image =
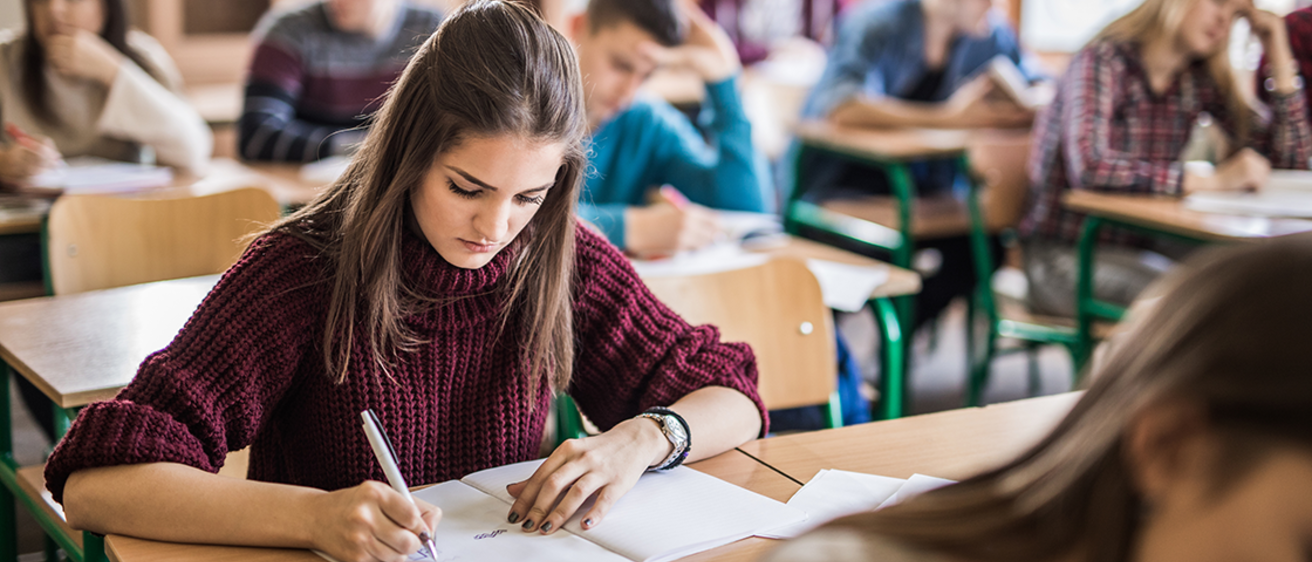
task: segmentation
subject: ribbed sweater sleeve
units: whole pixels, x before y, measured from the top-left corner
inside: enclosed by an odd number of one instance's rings
[[[258,239],[223,277],[168,346],[146,358],[133,381],[112,400],[92,404],[82,411],[49,459],[44,474],[55,501],[61,501],[67,478],[76,471],[103,466],[162,462],[179,463],[215,473],[223,464],[227,453],[249,445],[293,381],[297,365],[312,345],[308,327],[322,316],[310,294],[323,288],[314,282],[322,276],[308,245],[287,235],[275,234]]]
[[[768,416],[757,389],[757,371],[753,351],[744,343],[721,343],[718,329],[709,325],[693,327],[657,299],[642,282],[626,258],[602,236],[586,228],[578,228],[574,314],[576,345],[574,375],[569,392],[585,415],[603,431],[651,406],[667,406],[692,391],[712,385],[736,389],[754,401],[762,418],[761,435],[767,433]]]

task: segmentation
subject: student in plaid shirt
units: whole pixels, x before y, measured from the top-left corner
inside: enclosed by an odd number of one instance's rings
[[[1284,22],[1274,14],[1254,8],[1250,0],[1150,0],[1112,24],[1075,56],[1059,84],[1057,99],[1038,118],[1030,161],[1031,207],[1021,226],[1031,303],[1037,313],[1073,316],[1076,269],[1075,244],[1084,216],[1062,208],[1062,193],[1071,189],[1179,196],[1197,191],[1256,189],[1264,184],[1272,168],[1308,168],[1312,142],[1306,106]],[[1106,229],[1100,240],[1094,286],[1096,298],[1127,304],[1171,262],[1160,254],[1178,258],[1181,251],[1119,229]],[[1256,110],[1244,98],[1228,64],[1229,30],[1239,16],[1248,19],[1270,62],[1269,112]],[[1195,174],[1183,168],[1181,155],[1200,116],[1204,115],[1228,135],[1235,150],[1218,163],[1212,175]]]

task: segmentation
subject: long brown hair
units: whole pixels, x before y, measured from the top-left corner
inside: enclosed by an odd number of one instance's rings
[[[35,117],[39,120],[53,126],[61,126],[62,122],[49,104],[48,87],[45,75],[46,64],[44,48],[36,38],[32,4],[37,0],[24,0],[25,15],[27,30],[24,39],[24,49],[22,59],[23,97]],[[122,0],[101,0],[104,16],[100,37],[122,54],[140,67],[149,75],[159,81],[158,71],[139,53],[127,44],[128,23],[127,13]]]
[[[1106,362],[1093,373],[1091,387],[1064,420],[1039,444],[1001,468],[884,511],[841,519],[831,526],[876,534],[933,552],[976,561],[1053,560],[1076,552],[1083,562],[1117,562],[1129,559],[1140,528],[1144,503],[1135,486],[1123,447],[1127,429],[1140,413],[1166,401],[1183,400],[1204,407],[1208,424],[1229,451],[1213,470],[1217,490],[1232,484],[1276,444],[1312,449],[1312,357],[1305,351],[1312,306],[1312,235],[1298,235],[1252,245],[1211,251],[1170,274],[1162,283],[1165,294],[1110,350]]]
[[[330,263],[332,288],[322,344],[325,367],[339,382],[347,379],[352,343],[357,337],[367,338],[374,363],[386,373],[396,353],[411,350],[425,342],[402,322],[405,317],[450,301],[412,284],[402,272],[401,243],[410,211],[410,197],[437,158],[468,138],[509,135],[566,145],[562,166],[537,213],[505,252],[513,252],[509,270],[497,287],[505,299],[499,327],[503,333],[513,315],[529,356],[530,397],[535,396],[538,382],[547,372],[555,389],[567,387],[573,363],[571,299],[574,252],[574,208],[585,163],[583,140],[586,133],[581,82],[575,55],[569,43],[525,6],[501,0],[477,0],[457,9],[420,48],[388,95],[360,149],[341,178],[306,207],[269,228],[308,239]]]
[[[1136,43],[1142,44],[1155,37],[1174,37],[1181,29],[1186,14],[1199,0],[1146,0],[1138,7],[1106,26],[1094,39]],[[1251,126],[1250,119],[1251,104],[1236,76],[1230,63],[1228,48],[1223,48],[1203,61],[1210,75],[1225,99],[1226,108],[1235,126],[1236,143],[1235,150],[1241,147],[1247,138]]]

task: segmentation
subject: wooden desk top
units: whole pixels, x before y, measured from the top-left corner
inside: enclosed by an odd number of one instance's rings
[[[745,452],[800,481],[807,482],[822,469],[837,469],[906,479],[915,473],[960,480],[1002,464],[1036,443],[1065,415],[1078,399],[1079,393],[1066,394],[1030,399],[978,408],[967,408],[841,428],[758,440],[739,447]]]
[[[166,281],[57,297],[42,297],[0,304],[0,356],[19,373],[37,386],[59,406],[69,408],[111,398],[132,379],[144,358],[169,343],[218,279],[218,275]]]
[[[1312,221],[1301,219],[1230,215],[1200,212],[1187,209],[1180,198],[1159,196],[1106,194],[1083,190],[1072,190],[1064,195],[1063,204],[1071,210],[1206,241],[1245,241],[1308,231],[1312,231]]]
[[[901,129],[879,129],[843,126],[826,121],[812,120],[799,123],[795,131],[799,140],[808,145],[868,160],[897,162],[930,158],[947,158],[964,154],[972,145],[1006,141],[1011,142],[1029,135],[1029,130],[944,129],[905,128]]]
[[[198,561],[215,562],[322,562],[322,558],[306,550],[194,545],[161,542],[111,535],[106,538],[106,550],[110,560],[117,562],[181,562]],[[729,451],[721,455],[689,465],[694,468],[779,501],[786,501],[799,489],[799,485],[738,451]],[[688,562],[745,562],[756,559],[776,543],[769,539],[749,538],[682,559]]]
[[[919,293],[921,289],[921,279],[918,273],[851,252],[806,239],[790,236],[786,246],[761,251],[777,257],[783,257],[799,259],[817,259],[859,266],[887,266],[889,270],[889,279],[875,289],[870,298],[894,297]]]

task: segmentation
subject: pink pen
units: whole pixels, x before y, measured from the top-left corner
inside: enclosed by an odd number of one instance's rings
[[[688,208],[691,203],[686,196],[670,185],[666,184],[659,189],[659,193],[662,198],[678,209],[683,210]]]

